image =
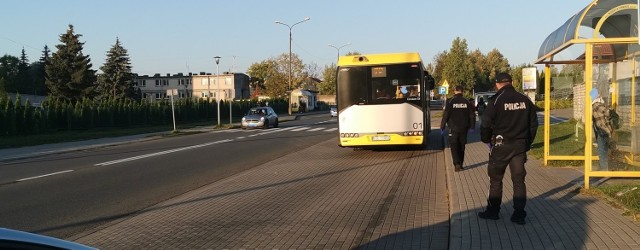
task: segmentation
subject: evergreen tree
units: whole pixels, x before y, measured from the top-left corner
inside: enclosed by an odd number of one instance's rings
[[[30,67],[28,59],[24,47],[21,52],[21,54],[18,65],[18,75],[17,92],[22,93],[31,93],[33,88],[32,87],[32,83],[30,73]]]
[[[19,66],[20,59],[14,56],[9,55],[5,55],[0,58],[0,79],[4,79],[4,90],[9,93],[14,93],[18,92],[18,78]]]
[[[61,44],[56,45],[57,51],[53,53],[50,62],[45,65],[46,77],[46,84],[50,92],[50,97],[56,99],[60,98],[70,101],[76,101],[86,97],[91,98],[92,94],[93,86],[96,80],[95,71],[91,69],[92,65],[88,55],[83,55],[82,51],[84,43],[79,41],[81,34],[74,34],[73,25],[69,25],[67,32],[60,35],[60,40]]]
[[[115,99],[121,99],[125,98],[134,99],[136,94],[134,87],[134,75],[131,71],[130,61],[127,50],[123,48],[118,38],[112,48],[108,51],[106,61],[104,65],[100,69],[103,73],[98,76],[98,83],[96,87],[96,99],[101,100],[112,98]]]
[[[474,79],[474,68],[468,52],[468,47],[466,39],[460,39],[458,36],[453,42],[450,50],[446,57],[445,64],[443,71],[443,75],[444,77],[452,87],[458,85],[463,86],[465,90],[472,90],[475,84]],[[471,95],[471,91],[466,91],[464,95],[468,97]],[[454,94],[451,90],[450,94]]]
[[[47,45],[45,45],[40,58],[39,61],[32,63],[30,67],[32,83],[34,88],[31,90],[34,95],[47,95],[47,87],[45,83],[46,76],[45,65],[49,62],[50,58],[50,51]]]

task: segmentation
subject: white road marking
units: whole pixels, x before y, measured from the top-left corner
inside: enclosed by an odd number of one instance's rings
[[[64,170],[66,171],[62,171],[48,174],[37,176],[25,178],[17,180],[17,182],[21,182],[23,181],[36,179],[51,176],[66,173],[74,171],[75,170]]]
[[[150,157],[163,155],[182,151],[187,150],[199,148],[213,145],[223,143],[234,141],[231,139],[226,139],[228,140],[224,140],[196,145],[169,150],[153,153],[122,159],[106,162],[96,164],[93,166],[106,166],[120,163],[132,161],[146,158]]]
[[[299,127],[301,128],[293,129],[290,131],[295,131],[296,132],[309,129],[311,127]]]
[[[313,132],[325,129],[324,127],[318,127],[320,128],[316,128],[308,130],[308,132]]]
[[[235,139],[239,140],[247,138],[243,136],[242,137],[238,137]]]
[[[338,128],[333,128],[325,130],[326,132],[330,132],[338,130]]]

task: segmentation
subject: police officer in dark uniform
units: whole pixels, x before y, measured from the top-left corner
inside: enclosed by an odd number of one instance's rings
[[[477,215],[483,219],[498,220],[503,190],[503,179],[507,164],[510,168],[513,185],[513,202],[514,212],[511,217],[511,221],[521,225],[525,224],[526,213],[524,209],[527,201],[525,180],[526,172],[524,164],[527,160],[527,153],[536,135],[538,122],[535,106],[528,97],[516,91],[512,84],[512,77],[506,73],[501,73],[496,76],[496,87],[498,92],[490,99],[482,118],[481,131],[481,140],[489,145],[490,153],[488,167],[488,174],[490,178],[490,185],[487,209]]]
[[[463,170],[463,165],[465,150],[465,146],[467,142],[467,132],[471,129],[475,128],[475,114],[471,103],[463,97],[463,86],[456,86],[454,90],[454,96],[446,102],[443,117],[441,121],[441,134],[445,135],[445,126],[448,126],[449,143],[454,166],[456,172]]]

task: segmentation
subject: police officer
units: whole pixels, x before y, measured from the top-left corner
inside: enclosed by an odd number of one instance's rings
[[[525,182],[526,171],[524,165],[527,160],[527,153],[536,135],[538,123],[536,108],[528,97],[516,91],[512,84],[512,77],[506,73],[499,73],[496,77],[496,88],[498,92],[491,97],[482,118],[481,131],[481,140],[489,145],[490,151],[488,167],[488,174],[490,178],[490,185],[487,209],[477,215],[483,219],[498,220],[503,188],[503,178],[507,165],[509,165],[513,184],[513,202],[514,212],[511,217],[511,221],[521,225],[525,224],[526,187]]]
[[[441,134],[445,135],[445,125],[449,128],[448,132],[450,148],[454,166],[456,172],[463,170],[463,163],[465,151],[465,146],[467,142],[467,131],[471,129],[471,132],[475,126],[475,114],[471,103],[463,97],[463,86],[456,86],[454,90],[454,96],[446,102],[446,104],[441,122]]]

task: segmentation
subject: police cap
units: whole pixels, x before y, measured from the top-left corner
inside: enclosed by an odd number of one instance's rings
[[[507,73],[506,73],[503,72],[496,75],[496,83],[511,83],[512,81],[512,77]]]

